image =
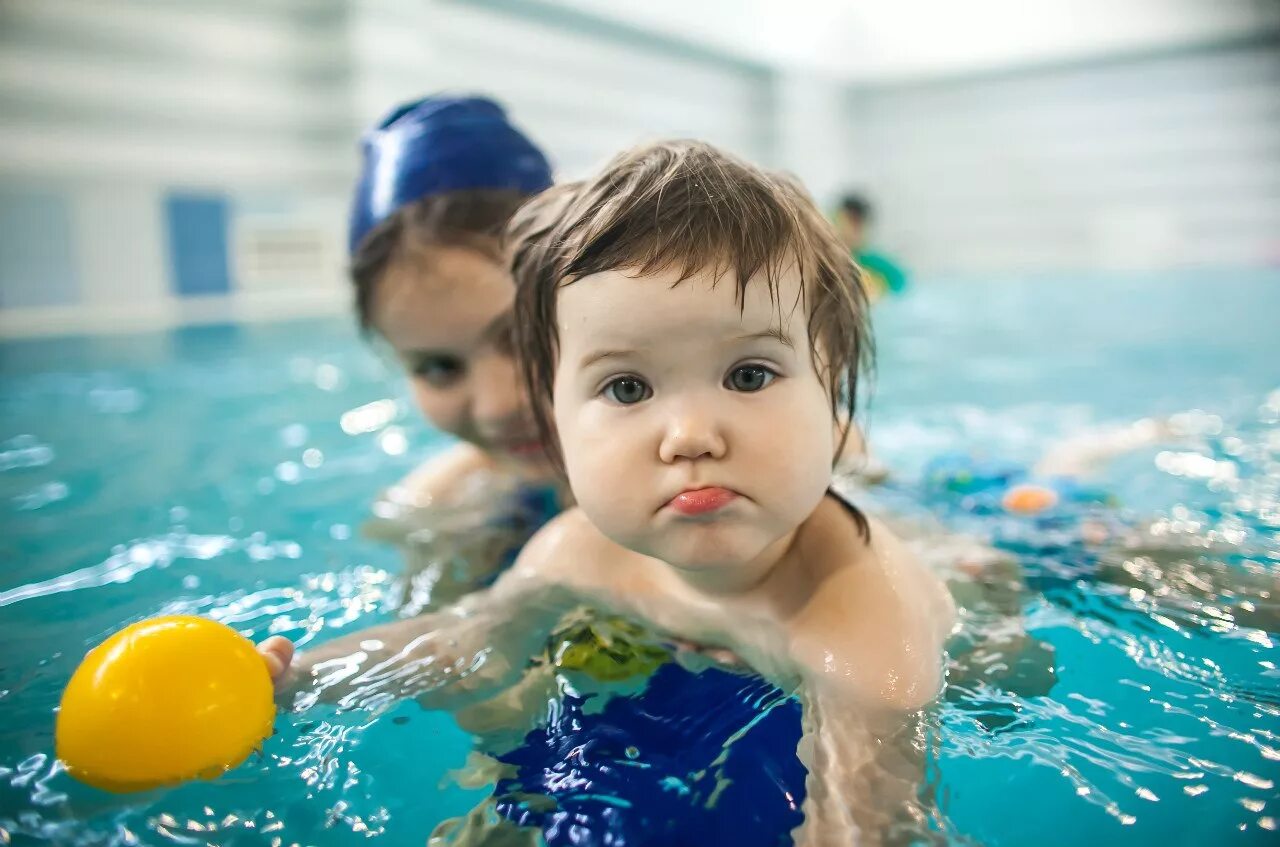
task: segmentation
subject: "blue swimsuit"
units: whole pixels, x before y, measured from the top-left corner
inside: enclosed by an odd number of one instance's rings
[[[516,775],[497,783],[497,813],[518,824],[540,828],[549,847],[596,845],[673,847],[717,844],[768,847],[790,843],[790,831],[801,824],[806,772],[795,753],[801,734],[799,703],[761,678],[712,668],[695,674],[674,663],[665,664],[650,678],[643,692],[633,697],[613,697],[595,714],[584,709],[587,698],[568,693],[550,704],[547,722],[527,735],[521,747],[498,758],[517,769]]]
[[[600,710],[585,708],[592,696],[567,692],[549,704],[546,722],[526,735],[523,745],[497,758],[516,769],[516,774],[497,783],[497,813],[516,824],[538,827],[549,847],[603,845],[641,847],[701,847],[715,843],[743,847],[774,847],[791,844],[790,832],[802,823],[807,771],[795,753],[802,734],[799,702],[759,676],[711,668],[695,674],[672,661],[658,667],[637,696],[612,696]],[[856,516],[854,508],[833,492],[832,496]]]

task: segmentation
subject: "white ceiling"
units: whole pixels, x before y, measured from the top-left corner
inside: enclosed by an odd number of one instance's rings
[[[853,83],[930,77],[1213,42],[1280,28],[1280,0],[638,0],[543,0],[549,3],[660,35],[675,38],[778,67],[808,71]]]

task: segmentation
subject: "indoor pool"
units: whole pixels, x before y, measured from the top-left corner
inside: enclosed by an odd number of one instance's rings
[[[869,426],[870,444],[894,473],[872,496],[880,507],[979,537],[1016,557],[1025,584],[1010,608],[966,607],[961,641],[978,656],[994,635],[1022,628],[1053,666],[1003,668],[1001,655],[952,669],[950,686],[925,723],[921,822],[897,839],[999,845],[1277,843],[1280,820],[1280,597],[1272,591],[1280,576],[1280,273],[935,281],[877,309],[880,358]],[[445,442],[418,420],[394,371],[362,342],[349,321],[206,327],[135,336],[0,343],[0,844],[423,844],[441,821],[467,813],[494,793],[492,782],[451,776],[468,762],[474,743],[448,713],[427,711],[411,700],[347,712],[324,706],[280,717],[261,753],[220,779],[120,798],[73,781],[53,757],[53,719],[60,692],[84,651],[124,624],[164,612],[210,615],[257,639],[279,633],[306,644],[397,616],[403,564],[397,551],[361,534],[375,495]],[[1086,485],[1099,496],[1030,519],[1005,516],[963,485],[937,484],[939,470],[958,453],[973,454],[980,469],[1032,462],[1058,439],[1138,418],[1172,416],[1171,442],[1119,457]],[[579,844],[715,844],[714,829],[667,830],[666,806],[630,810],[628,829],[608,842],[583,824],[570,833]],[[770,698],[747,679],[723,705],[726,720],[749,724]],[[616,698],[623,709],[682,694],[659,669],[647,689]],[[632,759],[676,770],[694,764],[634,742]],[[548,706],[545,722],[575,719],[583,704],[570,698]],[[1108,527],[1108,538],[1083,541],[1085,522]]]

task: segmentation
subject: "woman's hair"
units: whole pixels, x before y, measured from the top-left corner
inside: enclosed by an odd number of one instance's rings
[[[362,331],[373,331],[373,303],[377,288],[392,263],[417,250],[433,247],[460,247],[476,251],[498,263],[502,263],[501,240],[504,229],[517,209],[531,196],[514,189],[471,189],[432,195],[404,205],[372,228],[363,238],[353,254],[350,271],[355,288],[355,307]]]
[[[671,141],[635,148],[616,157],[594,179],[550,188],[516,213],[507,232],[507,248],[516,283],[515,330],[518,353],[538,427],[553,459],[563,461],[552,425],[551,400],[559,344],[556,315],[558,289],[595,273],[625,269],[641,277],[674,270],[680,282],[704,271],[736,283],[740,303],[748,284],[765,284],[776,299],[780,277],[794,265],[801,276],[814,368],[827,385],[834,420],[852,426],[860,374],[871,365],[873,354],[866,297],[858,268],[808,194],[794,178],[762,170],[703,142]]]

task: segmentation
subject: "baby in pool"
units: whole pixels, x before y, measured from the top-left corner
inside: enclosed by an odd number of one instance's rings
[[[518,350],[542,430],[567,476],[578,505],[545,525],[496,583],[447,610],[364,631],[359,644],[323,645],[302,655],[287,673],[306,699],[362,700],[411,694],[452,708],[510,685],[564,613],[583,605],[639,620],[670,638],[728,652],[800,699],[804,732],[798,753],[808,770],[803,823],[794,834],[799,844],[874,843],[898,808],[915,796],[915,780],[882,762],[882,738],[897,733],[941,688],[944,643],[953,629],[954,609],[946,587],[887,528],[832,492],[831,483],[869,348],[865,298],[854,265],[809,197],[796,184],[698,142],[667,142],[625,152],[588,182],[552,190],[522,210],[512,225]],[[290,664],[287,644],[263,645],[281,669]]]

